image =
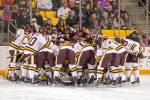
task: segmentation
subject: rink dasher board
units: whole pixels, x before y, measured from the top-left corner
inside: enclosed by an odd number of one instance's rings
[[[144,57],[144,58],[140,60],[140,74],[150,74],[150,47],[145,47],[145,52],[143,53]],[[9,59],[6,58],[9,56],[8,46],[0,46],[0,58],[1,56],[0,63],[0,76],[2,76],[7,68],[7,67],[9,63]]]

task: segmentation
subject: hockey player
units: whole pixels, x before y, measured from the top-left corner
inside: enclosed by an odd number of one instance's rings
[[[116,53],[120,55],[119,56],[118,59],[117,59],[119,63],[118,72],[118,84],[121,84],[122,82],[122,76],[123,70],[125,67],[124,68],[127,53],[126,49],[125,49],[121,43],[118,43],[121,41],[116,41],[120,39],[119,38],[115,38],[115,40],[111,39],[106,40],[108,41],[106,45],[109,47],[113,48],[115,51],[116,49]]]
[[[126,72],[126,81],[129,82],[130,82],[131,68],[133,68],[134,76],[134,82],[132,82],[133,84],[138,83],[140,83],[139,76],[139,59],[141,58],[143,49],[144,49],[139,43],[129,39],[122,39],[121,42],[124,46],[125,48],[128,52],[128,54],[126,62],[126,67],[125,65],[126,69],[125,68]]]
[[[24,60],[25,63],[28,63],[29,67],[29,77],[31,81],[32,84],[36,84],[38,82],[37,79],[40,69],[41,68],[37,68],[36,63],[37,63],[36,60],[37,54],[39,51],[40,50],[44,47],[49,44],[49,43],[45,37],[43,35],[36,32],[35,27],[33,27],[33,35],[29,42],[25,47],[25,49],[24,53],[26,54],[26,58]]]
[[[119,61],[118,62],[119,55],[118,55],[116,50],[110,47],[108,44],[110,40],[106,38],[105,38],[103,43],[102,45],[102,49],[100,53],[101,53],[103,54],[97,68],[97,84],[98,86],[102,84],[103,78],[102,80],[102,76],[104,72],[104,68],[108,67],[110,64],[110,71],[112,74],[112,85],[116,86],[117,84],[118,71]]]
[[[89,74],[88,75],[89,80],[88,81],[89,84],[92,84],[94,80],[95,76],[94,74],[95,70],[96,59],[95,56],[95,51],[94,47],[90,44],[92,41],[91,42],[92,38],[88,37],[90,38],[86,38],[85,40],[85,44],[83,48],[84,49],[82,49],[77,62],[77,66],[78,78],[78,85],[81,85],[81,87],[84,82],[84,79],[82,78],[84,78],[82,74],[83,72],[84,67],[83,69],[83,67],[87,64]]]
[[[59,77],[61,70],[62,67],[66,67],[62,65],[66,62],[68,62],[68,64],[70,71],[72,75],[72,76],[71,78],[75,86],[76,84],[76,78],[77,74],[76,70],[76,66],[75,62],[76,64],[75,56],[75,52],[72,46],[73,46],[72,43],[69,42],[69,41],[65,41],[67,42],[63,43],[62,47],[60,49],[56,59],[56,65],[54,71],[54,78],[55,82],[54,80],[55,85],[59,85],[58,84],[60,81],[60,77]]]
[[[25,36],[24,31],[23,29],[19,29],[18,31],[17,29],[17,33],[15,38],[10,44],[9,49],[9,53],[11,56],[10,62],[10,66],[8,70],[8,74],[10,74],[7,76],[11,76],[8,78],[13,81],[14,80],[18,79],[19,77],[20,70],[20,66],[21,66],[19,62],[18,64],[18,61],[20,57],[20,52],[19,54],[20,46],[22,43],[22,41],[24,37]]]

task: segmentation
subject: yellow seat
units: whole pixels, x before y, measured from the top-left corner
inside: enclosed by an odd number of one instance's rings
[[[114,36],[114,30],[102,30],[102,34],[108,36],[108,38],[113,38]]]
[[[0,18],[4,17],[3,16],[3,10],[0,10]]]
[[[0,7],[4,6],[3,5],[2,0],[0,0]]]
[[[58,23],[59,22],[59,18],[51,18],[52,22],[52,23],[55,27]]]
[[[56,18],[56,11],[46,11],[45,13],[45,17],[49,19],[52,18]]]
[[[131,34],[132,32],[136,31],[138,34],[138,30],[126,30],[126,32],[127,36]]]
[[[36,8],[37,6],[37,2],[35,1],[36,2],[32,2],[32,8]]]
[[[40,15],[44,18],[45,18],[45,12],[44,11],[40,11]]]
[[[116,37],[120,37],[122,40],[122,38],[126,38],[127,35],[125,30],[119,30],[121,31],[117,30],[114,30],[114,36]],[[120,31],[120,35],[119,33]]]

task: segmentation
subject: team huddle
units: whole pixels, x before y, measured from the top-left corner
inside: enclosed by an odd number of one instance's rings
[[[29,34],[23,29],[19,29],[17,32],[16,37],[10,44],[9,49],[10,57],[10,62],[8,70],[8,76],[7,78],[11,81],[21,81],[26,83],[37,84],[44,80],[48,84],[52,84],[57,85],[65,83],[63,79],[64,78],[70,81],[73,86],[82,86],[86,84],[90,84],[98,86],[105,84],[116,86],[125,82],[130,82],[131,71],[133,68],[134,80],[131,84],[135,84],[140,83],[139,74],[139,60],[142,56],[143,50],[144,52],[144,47],[139,43],[133,40],[129,39],[118,39],[120,38],[109,39],[107,36],[97,35],[95,40],[92,36],[88,36],[85,38],[80,38],[73,42],[65,38],[63,42],[56,43],[56,39],[51,35],[46,35],[41,32],[33,32]],[[125,70],[126,79],[122,81],[123,70]],[[43,75],[45,77],[43,80]]]

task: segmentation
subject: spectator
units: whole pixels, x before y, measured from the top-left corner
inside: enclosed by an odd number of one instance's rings
[[[129,18],[129,17],[127,13],[124,13],[124,15],[122,19],[123,23],[121,27],[121,28],[126,29],[134,29],[134,27],[133,23]]]
[[[21,26],[25,26],[29,24],[30,23],[30,19],[29,15],[27,11],[23,11],[21,17]]]
[[[127,12],[124,6],[121,6],[121,11],[120,9],[121,17],[122,19],[124,17],[124,13],[128,13]]]
[[[110,2],[107,0],[103,0],[101,3],[102,8],[106,8],[110,6]]]
[[[90,18],[89,21],[89,25],[88,23],[89,27],[89,28],[96,29],[99,27],[99,23],[97,17],[95,13],[93,13]]]
[[[42,10],[51,10],[52,8],[52,1],[50,0],[38,0],[37,4],[37,8],[41,9]]]
[[[14,4],[14,0],[3,0],[3,6],[7,6],[5,5],[9,6],[13,6]]]
[[[70,15],[69,14],[70,8],[68,8],[68,5],[66,1],[64,3],[63,1],[63,6],[58,9],[57,14],[58,18],[62,16],[66,18],[66,16]]]
[[[60,8],[62,3],[61,4],[61,0],[52,0],[53,7],[53,11],[54,9],[55,11],[59,9],[57,8]]]
[[[69,25],[71,27],[75,27],[77,24],[77,18],[75,16],[75,12],[71,10],[69,13],[69,16],[66,21],[67,25]]]
[[[76,0],[68,0],[69,6],[69,8],[73,10],[75,8]]]
[[[44,23],[43,18],[40,14],[40,10],[37,9],[35,12],[35,15],[33,15],[33,18],[36,18],[38,26],[39,25],[40,26],[44,26]]]
[[[12,19],[12,13],[9,6],[5,6],[4,9],[4,28],[5,26],[4,31],[7,32],[8,21],[9,23]]]
[[[3,1],[1,0],[0,1],[0,9],[2,9],[3,5]]]
[[[76,18],[79,19],[79,1],[76,1],[76,2],[74,10]]]
[[[105,11],[101,8],[101,6],[100,2],[97,2],[96,5],[94,12],[96,13],[98,21],[101,22],[102,17],[102,13]]]
[[[83,11],[83,18],[85,23],[84,27],[88,27],[88,24],[89,20],[88,20],[90,17],[92,13],[92,11],[91,7],[89,3],[87,3],[84,10]]]
[[[108,16],[108,12],[104,12],[102,16],[102,18],[101,25],[102,29],[112,29],[113,23],[112,19],[109,19]]]

